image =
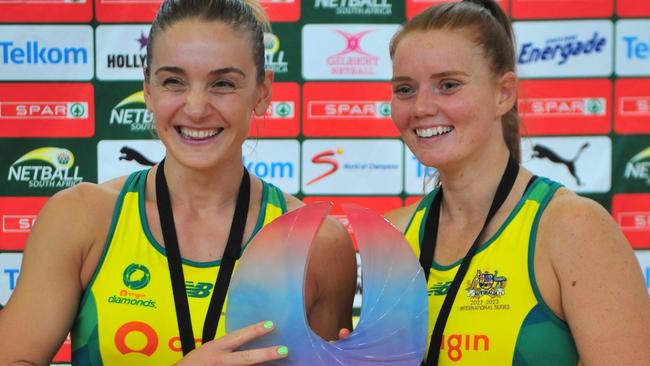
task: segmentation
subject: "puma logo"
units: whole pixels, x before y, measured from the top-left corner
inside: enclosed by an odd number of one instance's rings
[[[141,165],[152,166],[156,164],[151,161],[144,156],[139,152],[127,146],[123,146],[120,151],[123,155],[119,156],[119,160],[135,161]]]
[[[550,149],[544,146],[537,144],[533,145],[533,151],[532,158],[537,158],[541,159],[545,158],[550,160],[552,162],[565,165],[572,176],[575,178],[577,185],[583,185],[576,173],[575,163],[580,156],[583,151],[589,146],[589,142],[587,142],[582,145],[574,158],[570,160],[565,159],[561,157]]]

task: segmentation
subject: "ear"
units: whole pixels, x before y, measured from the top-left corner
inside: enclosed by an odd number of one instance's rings
[[[272,71],[268,70],[265,70],[265,75],[264,80],[262,84],[258,86],[258,94],[253,111],[256,116],[261,116],[265,114],[268,107],[271,101],[272,93],[271,94],[272,89],[273,75]]]
[[[514,72],[508,71],[501,76],[498,80],[497,108],[496,110],[499,117],[504,115],[511,110],[514,106],[516,102],[517,98],[517,78]]]

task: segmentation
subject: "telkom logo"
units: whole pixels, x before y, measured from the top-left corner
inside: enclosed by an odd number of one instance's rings
[[[33,41],[27,41],[23,44],[16,44],[10,41],[4,41],[0,42],[0,55],[3,64],[26,64],[30,65],[41,64],[88,64],[88,50],[81,47],[49,47],[39,44],[39,41]]]

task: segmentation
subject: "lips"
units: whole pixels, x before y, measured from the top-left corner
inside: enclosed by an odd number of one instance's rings
[[[224,128],[204,129],[196,129],[185,127],[176,127],[177,132],[185,139],[194,140],[205,140],[213,137],[218,135]]]
[[[435,126],[437,127],[423,128],[416,128],[415,131],[416,135],[421,138],[428,138],[443,135],[448,133],[454,130],[454,128],[450,126]]]

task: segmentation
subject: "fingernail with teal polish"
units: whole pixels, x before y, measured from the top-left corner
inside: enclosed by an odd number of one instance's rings
[[[279,355],[286,356],[288,353],[289,352],[288,347],[284,346],[280,346],[279,348],[278,346],[277,353]]]
[[[274,325],[275,324],[271,321],[267,321],[263,324],[264,328],[268,329],[272,329]]]

